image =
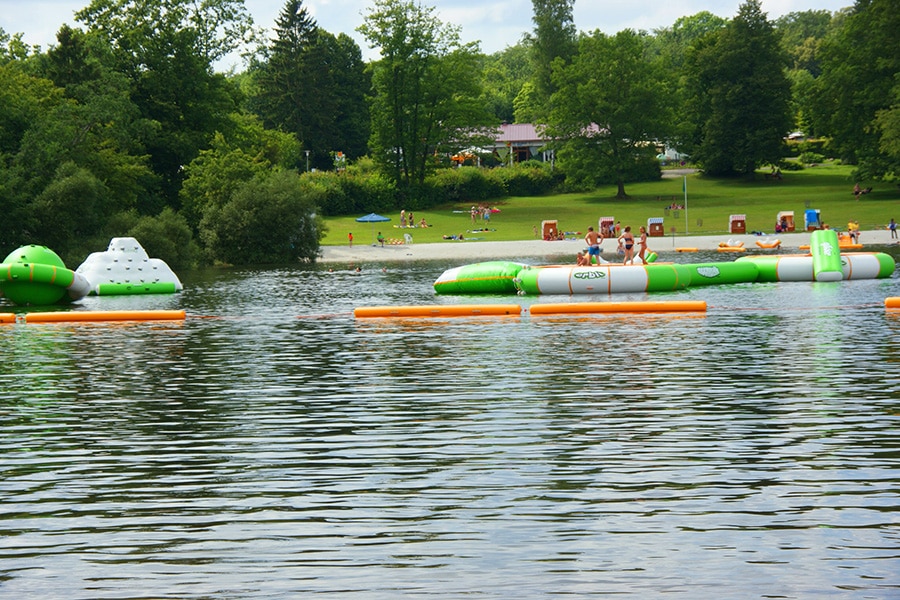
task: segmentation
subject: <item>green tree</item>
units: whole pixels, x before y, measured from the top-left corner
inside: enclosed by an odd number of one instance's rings
[[[503,50],[484,57],[482,72],[484,96],[484,103],[491,113],[498,121],[513,123],[516,119],[514,102],[531,74],[531,64],[529,56],[529,49],[523,42],[512,46],[508,46]]]
[[[192,234],[192,229],[182,215],[167,207],[159,215],[137,217],[134,223],[127,230],[127,236],[137,238],[147,252],[149,256],[161,259],[174,269],[195,267],[199,256],[199,250]]]
[[[528,94],[519,101],[519,116],[527,121],[544,122],[550,110],[548,102],[557,88],[553,78],[554,63],[559,59],[565,64],[570,61],[576,50],[576,41],[577,31],[574,24],[573,13],[575,0],[532,0],[534,33],[526,38],[529,45],[532,63],[532,73],[531,86],[524,91]]]
[[[685,105],[692,131],[682,146],[709,175],[752,175],[760,165],[780,162],[787,151],[784,139],[792,127],[790,107],[790,83],[785,74],[787,60],[773,26],[762,12],[759,0],[749,0],[740,6],[737,16],[714,36],[703,39],[689,55],[687,71],[688,81],[688,101]]]
[[[208,211],[201,222],[200,235],[214,259],[231,264],[276,264],[299,260],[313,262],[318,254],[319,243],[324,234],[322,219],[317,216],[317,207],[313,196],[307,193],[296,172],[289,171],[277,171],[246,182],[237,189],[232,197],[224,206]]]
[[[816,78],[821,74],[821,68],[819,63],[818,52],[820,46],[830,29],[832,20],[832,12],[825,10],[810,10],[799,12],[791,12],[775,20],[775,27],[781,39],[782,48],[790,57],[791,62],[790,69],[805,69]]]
[[[702,11],[693,15],[679,17],[671,27],[655,30],[652,46],[654,51],[664,60],[667,67],[680,72],[684,68],[687,52],[700,40],[717,32],[726,26],[726,20],[708,11]]]
[[[365,94],[369,87],[369,81],[358,45],[345,33],[337,37],[318,27],[300,0],[288,0],[276,22],[275,35],[268,47],[262,50],[263,60],[254,70],[257,91],[251,101],[252,110],[261,116],[265,124],[295,134],[309,154],[309,166],[321,170],[333,169],[332,152],[341,151],[352,159],[366,154],[369,122]]]
[[[900,171],[900,160],[884,150],[890,147],[892,114],[898,107],[900,79],[900,16],[895,0],[857,0],[836,32],[826,38],[821,51],[822,75],[818,78],[815,108],[815,122],[823,132],[831,137],[831,143],[842,158],[858,166],[857,178],[894,178]]]
[[[202,151],[185,169],[186,178],[181,191],[182,199],[182,213],[192,227],[198,227],[202,219],[211,211],[220,210],[246,182],[260,177],[275,170],[284,170],[293,167],[299,160],[300,146],[294,135],[264,128],[257,117],[250,115],[235,115],[230,118],[233,122],[227,135],[220,132],[214,136],[209,148]]]
[[[611,180],[617,184],[617,198],[626,198],[625,182],[637,180],[636,173],[641,163],[655,166],[655,176],[659,176],[658,164],[654,161],[657,141],[668,139],[673,112],[667,101],[667,80],[659,62],[648,60],[646,39],[629,29],[610,37],[598,31],[581,39],[578,51],[570,65],[558,68],[555,79],[558,90],[552,97],[552,110],[547,131],[553,137],[566,140],[559,162],[569,178],[581,185],[594,185]]]
[[[30,208],[34,240],[53,249],[68,263],[85,256],[99,243],[108,242],[103,228],[113,208],[113,198],[108,187],[86,169],[79,167],[72,161],[59,166],[57,177],[38,194]]]
[[[494,123],[481,100],[478,44],[460,44],[459,28],[442,24],[434,15],[434,9],[403,0],[376,0],[359,30],[372,46],[379,49],[382,58],[371,64],[373,87],[371,150],[375,159],[404,197],[401,201],[418,199],[416,189],[422,187],[426,175],[438,165],[437,155],[463,147],[484,134],[484,128]]]
[[[329,50],[326,54],[327,63],[331,70],[334,87],[333,150],[342,150],[352,161],[368,154],[368,144],[371,124],[367,94],[371,88],[371,77],[362,58],[362,52],[357,43],[347,34],[342,33],[335,37],[322,31],[320,37]]]
[[[140,116],[150,124],[143,132],[143,144],[149,155],[149,163],[158,177],[159,188],[141,197],[138,208],[142,214],[155,214],[164,206],[178,207],[178,194],[183,178],[183,169],[208,142],[215,131],[224,129],[227,115],[235,110],[236,92],[222,75],[213,73],[213,63],[241,45],[253,23],[240,0],[211,0],[204,2],[189,0],[161,0],[154,2],[139,0],[93,0],[90,5],[76,14],[76,18],[88,26],[88,34],[95,35],[109,47],[113,68],[129,78],[131,99],[139,110]]]

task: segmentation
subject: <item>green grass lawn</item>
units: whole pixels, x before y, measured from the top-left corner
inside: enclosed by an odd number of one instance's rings
[[[682,177],[625,185],[631,199],[617,200],[612,185],[591,192],[535,197],[509,197],[489,204],[500,209],[485,226],[480,219],[474,227],[468,212],[473,202],[464,202],[414,212],[417,223],[423,216],[431,228],[399,229],[399,214],[385,214],[391,222],[370,224],[355,222],[358,215],[325,219],[328,229],[322,245],[341,245],[347,243],[348,233],[353,232],[356,243],[371,243],[379,230],[388,238],[402,239],[404,233],[411,233],[415,243],[442,242],[444,235],[466,234],[467,238],[500,241],[534,239],[533,227],[540,228],[542,220],[557,220],[560,230],[585,233],[588,226],[597,227],[600,217],[612,217],[635,230],[652,217],[663,217],[665,233],[700,235],[729,234],[729,215],[745,213],[747,230],[773,233],[777,214],[781,211],[793,211],[797,232],[803,229],[805,208],[819,209],[823,221],[835,229],[844,230],[850,220],[858,221],[862,230],[884,228],[891,218],[900,219],[900,188],[895,184],[879,182],[860,182],[862,187],[873,187],[873,192],[856,201],[853,195],[852,167],[828,163],[798,171],[785,171],[781,181],[765,179],[761,170],[755,180],[708,178],[696,173],[687,176],[687,210],[665,211],[672,202],[685,204]],[[469,230],[483,226],[495,231],[467,234]]]

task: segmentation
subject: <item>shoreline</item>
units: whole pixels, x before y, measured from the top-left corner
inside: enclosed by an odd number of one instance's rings
[[[507,241],[451,241],[436,243],[394,245],[356,244],[352,247],[346,246],[322,246],[316,262],[325,263],[351,263],[404,262],[418,260],[433,260],[450,259],[466,263],[529,257],[551,262],[565,256],[565,262],[574,262],[576,253],[586,248],[584,239],[559,241],[531,240]],[[695,248],[699,251],[715,251],[721,242],[742,242],[749,252],[783,253],[792,254],[801,253],[800,246],[809,244],[811,232],[795,232],[786,234],[762,236],[750,234],[648,237],[648,248],[661,256],[671,253],[676,253],[678,248]],[[860,240],[864,247],[860,251],[865,252],[869,246],[882,246],[898,244],[898,240],[891,239],[890,230],[868,230],[860,232]],[[602,245],[602,257],[615,263],[619,257],[615,252],[615,241],[607,239]],[[757,247],[756,240],[781,240],[781,250],[769,250]]]

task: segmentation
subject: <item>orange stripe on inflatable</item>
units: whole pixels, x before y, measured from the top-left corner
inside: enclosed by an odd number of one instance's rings
[[[0,323],[15,323],[16,319],[16,315],[13,313],[0,313]]]
[[[88,322],[119,321],[181,320],[186,319],[186,312],[182,310],[162,310],[128,311],[76,311],[58,312],[28,313],[25,317],[26,323]]]
[[[534,304],[529,309],[532,315],[574,314],[601,313],[639,312],[643,313],[652,312],[704,312],[708,309],[705,301],[645,301],[643,302],[598,302],[576,303],[558,303]]]
[[[900,309],[900,297],[889,297],[885,299],[885,304],[886,308],[891,309]]]
[[[513,304],[490,304],[486,305],[449,305],[427,306],[383,306],[359,307],[355,309],[354,314],[356,318],[403,317],[435,317],[476,316],[521,315],[521,306]]]

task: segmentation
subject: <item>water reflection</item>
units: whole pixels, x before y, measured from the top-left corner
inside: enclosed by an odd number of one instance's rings
[[[182,324],[0,325],[0,454],[0,591],[13,598],[290,597],[320,592],[362,598],[482,596],[489,598],[604,595],[714,597],[838,597],[852,591],[873,598],[898,597],[898,536],[896,531],[900,320],[883,308],[884,296],[900,295],[898,280],[837,284],[765,284],[689,290],[670,297],[707,300],[706,315],[624,315],[356,321],[350,315],[358,305],[460,302],[434,295],[430,285],[446,265],[415,262],[404,268],[330,273],[324,268],[202,272],[184,276],[186,291],[175,297],[143,297],[141,308],[185,308],[191,316]],[[134,308],[135,298],[90,298],[83,305],[92,309]],[[570,300],[516,297],[516,303]]]

